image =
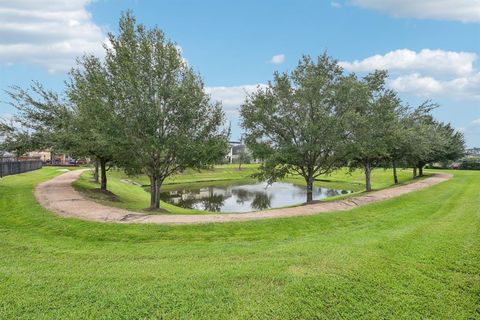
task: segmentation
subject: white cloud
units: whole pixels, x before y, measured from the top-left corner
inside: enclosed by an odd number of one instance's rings
[[[39,64],[46,67],[51,72],[69,70],[74,64],[75,58],[86,53],[103,54],[102,45],[106,38],[100,27],[95,24],[86,8],[91,0],[72,0],[68,1],[54,0],[18,0],[16,1],[2,1],[0,5],[0,64],[9,65],[19,63]]]
[[[421,19],[447,20],[467,22],[480,22],[480,0],[350,0],[349,3],[366,8],[378,10],[397,17],[411,17]]]
[[[465,78],[459,78],[448,80],[440,80],[427,76],[422,76],[416,73],[398,77],[389,82],[392,88],[401,92],[413,93],[419,96],[428,97],[447,97],[462,100],[480,100],[480,86],[479,75]]]
[[[446,80],[436,79],[430,76],[423,76],[417,73],[415,73],[397,77],[389,82],[390,87],[400,92],[412,93],[418,96],[429,98],[439,97],[444,98],[448,98],[465,101],[480,101],[480,73],[477,73],[471,76],[451,79]]]
[[[404,76],[400,76],[390,81],[390,86],[394,89],[402,92],[406,92],[417,91],[426,96],[441,92],[442,88],[442,84],[437,80],[431,77],[423,77],[417,73]]]
[[[474,70],[474,61],[478,58],[477,54],[469,52],[460,52],[424,49],[417,53],[417,52],[407,49],[400,49],[381,55],[375,55],[362,60],[356,60],[352,62],[341,62],[340,64],[346,69],[352,71],[361,72],[379,69],[386,69],[390,71],[422,71],[442,75],[456,75],[458,76],[471,74]]]
[[[251,85],[247,85],[224,87],[225,86],[215,87],[206,87],[205,89],[206,93],[210,95],[213,100],[222,102],[224,109],[226,113],[237,113],[239,106],[244,103],[246,98],[248,94],[255,92],[258,88],[265,87],[265,84],[255,84]]]
[[[271,58],[270,63],[275,64],[282,64],[285,60],[285,55],[283,54],[277,54],[279,55],[275,55]]]
[[[478,119],[476,119],[472,121],[472,124],[476,126],[480,126],[480,118]]]
[[[352,62],[343,62],[339,63],[347,70],[357,72],[368,72],[377,69],[385,69],[389,71],[391,76],[389,83],[390,87],[400,92],[410,93],[420,96],[430,98],[445,97],[467,101],[480,101],[480,71],[475,67],[475,63],[478,59],[478,55],[474,53],[424,49],[419,52],[406,49],[400,49],[381,55],[375,55],[362,60],[356,60]]]

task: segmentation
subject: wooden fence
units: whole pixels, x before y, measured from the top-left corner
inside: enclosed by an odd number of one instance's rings
[[[38,159],[18,160],[20,159],[5,157],[7,158],[0,158],[0,178],[10,175],[22,173],[35,170],[42,168],[42,161]]]

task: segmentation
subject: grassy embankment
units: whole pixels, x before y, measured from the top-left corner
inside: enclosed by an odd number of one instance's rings
[[[0,179],[0,319],[267,319],[480,319],[480,313],[480,172],[455,172],[454,179],[418,192],[344,212],[328,213],[314,216],[239,223],[180,226],[106,224],[60,218],[48,212],[36,203],[32,191],[36,184],[61,174],[52,168]]]
[[[89,197],[106,205],[124,208],[129,210],[149,213],[142,210],[148,207],[150,194],[145,191],[149,181],[146,176],[128,177],[120,171],[111,170],[108,174],[108,188],[115,196],[94,192],[99,185],[91,182],[91,172],[85,172],[78,181],[74,183],[75,188]],[[187,186],[197,188],[213,185],[228,185],[234,183],[248,183],[256,181],[250,176],[257,171],[258,165],[243,165],[242,170],[238,170],[238,165],[222,165],[210,170],[197,171],[193,170],[188,170],[171,178],[167,179],[162,187],[162,191],[166,191]],[[318,178],[315,185],[333,189],[351,190],[357,193],[364,191],[364,176],[361,170],[350,173],[346,170],[340,170],[328,176],[323,176]],[[380,169],[374,171],[372,179],[374,189],[381,189],[393,185],[392,171]],[[208,214],[208,212],[182,208],[162,202],[161,207],[169,213],[178,214]],[[401,184],[411,180],[411,171],[399,171],[399,177]],[[305,186],[305,180],[299,176],[290,176],[286,181]],[[126,182],[130,180],[143,185],[141,186],[136,185]]]

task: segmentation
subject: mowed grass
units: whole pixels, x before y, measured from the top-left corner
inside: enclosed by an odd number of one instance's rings
[[[32,192],[34,186],[59,174],[53,167],[0,180],[0,319],[480,319],[480,172],[456,172],[453,179],[427,189],[384,202],[369,205],[346,212],[337,212],[313,216],[239,223],[178,226],[107,224],[60,218],[46,211],[35,202]]]
[[[114,194],[116,198],[93,191],[100,186],[92,181],[92,172],[84,172],[80,179],[73,184],[75,188],[94,200],[107,205],[149,214],[143,210],[149,207],[150,195],[145,187],[150,183],[146,176],[129,177],[119,170],[110,170],[108,174],[108,190]],[[254,164],[242,165],[242,169],[238,171],[238,165],[221,165],[208,170],[197,171],[189,169],[166,180],[162,187],[161,191],[167,191],[188,186],[202,187],[214,185],[218,186],[232,184],[251,183],[257,181],[251,177],[258,169],[258,165]],[[314,185],[334,189],[352,190],[356,193],[364,191],[364,176],[361,170],[350,172],[346,169],[337,171],[330,175],[318,177]],[[382,189],[393,185],[393,178],[391,170],[378,169],[373,172],[372,181],[374,189]],[[210,214],[216,212],[201,211],[182,208],[163,202],[160,205],[165,212],[173,214]],[[412,178],[411,170],[399,170],[398,175],[401,183],[409,182]],[[284,180],[286,181],[305,186],[305,180],[299,176],[291,175]],[[126,181],[133,181],[143,186],[131,184]]]

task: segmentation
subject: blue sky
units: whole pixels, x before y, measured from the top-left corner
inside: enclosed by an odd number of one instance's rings
[[[118,19],[122,11],[132,10],[138,21],[149,26],[158,26],[181,47],[185,58],[203,77],[207,90],[214,99],[221,100],[233,127],[233,138],[238,138],[242,132],[238,126],[238,107],[248,92],[271,79],[275,70],[283,71],[292,70],[303,53],[316,56],[325,51],[340,61],[346,70],[362,74],[377,68],[388,69],[390,73],[389,86],[397,90],[405,101],[414,106],[426,99],[431,99],[442,106],[434,114],[441,120],[450,122],[465,134],[469,146],[480,146],[480,0],[339,0],[335,1],[291,0],[234,1],[206,0],[151,1],[143,0],[75,0],[65,1],[1,0],[0,5],[0,89],[4,90],[13,85],[27,86],[32,80],[38,80],[51,89],[61,90],[69,68],[74,65],[74,58],[86,51],[101,55],[106,32],[116,32]],[[14,111],[7,103],[0,103],[0,116],[9,117]],[[0,92],[0,101],[8,100],[4,92]]]

